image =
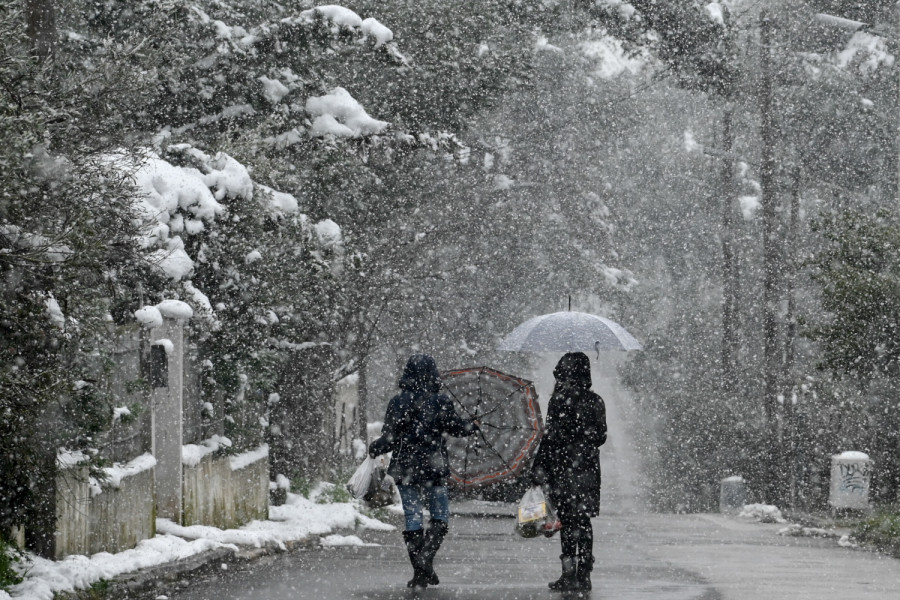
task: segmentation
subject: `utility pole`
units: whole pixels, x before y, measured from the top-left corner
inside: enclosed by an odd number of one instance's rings
[[[760,179],[763,228],[763,324],[764,346],[764,396],[763,401],[766,423],[767,446],[764,484],[766,500],[771,503],[778,500],[778,464],[780,455],[778,451],[777,400],[780,367],[778,363],[778,344],[776,314],[778,262],[776,207],[774,179],[775,167],[772,114],[772,81],[770,47],[771,43],[771,23],[767,10],[760,13],[760,65],[761,75],[758,98],[760,115],[761,159]]]

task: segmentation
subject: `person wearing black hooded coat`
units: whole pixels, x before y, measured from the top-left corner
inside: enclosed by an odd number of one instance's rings
[[[423,354],[410,357],[399,382],[400,392],[389,401],[380,437],[371,443],[368,450],[371,457],[393,452],[387,472],[397,484],[403,504],[405,519],[404,539],[414,572],[413,578],[407,583],[408,587],[425,587],[438,584],[439,580],[433,569],[433,560],[448,530],[449,504],[447,481],[450,474],[449,461],[445,439],[447,435],[458,437],[471,435],[478,430],[478,421],[459,418],[448,396],[440,394],[441,380],[434,358]],[[427,500],[431,517],[427,533],[424,529],[423,504]]]
[[[561,524],[562,576],[550,584],[550,588],[558,591],[591,590],[590,576],[593,568],[593,533],[590,518],[599,515],[601,480],[599,449],[607,439],[605,405],[601,397],[590,390],[592,384],[589,358],[583,352],[565,354],[554,369],[555,387],[549,402],[545,431],[532,467],[532,480],[535,484],[547,486],[551,503],[555,506]]]

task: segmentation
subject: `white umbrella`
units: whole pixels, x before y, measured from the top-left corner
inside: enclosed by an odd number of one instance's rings
[[[620,325],[606,318],[586,313],[571,311],[566,311],[537,316],[524,322],[518,326],[500,342],[497,349],[511,351],[548,352],[583,352],[607,350],[643,350],[641,344]]]

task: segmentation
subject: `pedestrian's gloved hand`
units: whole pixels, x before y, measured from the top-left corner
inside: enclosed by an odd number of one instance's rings
[[[368,455],[373,459],[380,455],[385,454],[387,450],[386,446],[387,444],[382,436],[371,443],[368,448]]]

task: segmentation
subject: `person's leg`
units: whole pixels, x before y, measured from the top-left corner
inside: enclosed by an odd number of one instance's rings
[[[433,561],[439,549],[448,530],[449,518],[449,496],[447,486],[433,486],[426,488],[429,505],[429,510],[431,517],[428,530],[425,535],[422,557],[423,561],[423,568],[428,577],[428,584],[437,586],[440,582],[433,568]]]
[[[577,589],[576,571],[576,559],[578,552],[579,537],[577,523],[567,511],[559,510],[559,516],[562,527],[560,531],[562,575],[559,579],[549,584],[550,589],[556,591],[567,591]]]
[[[397,485],[401,498],[405,520],[405,529],[403,536],[414,573],[413,578],[407,582],[407,587],[427,587],[426,574],[422,568],[421,559],[424,542],[423,519],[423,509],[420,490],[417,485]]]
[[[578,588],[582,590],[592,590],[591,577],[591,573],[593,569],[594,559],[592,550],[593,546],[593,532],[590,517],[586,514],[580,514],[577,520],[577,545],[578,549],[577,560],[577,578]]]

